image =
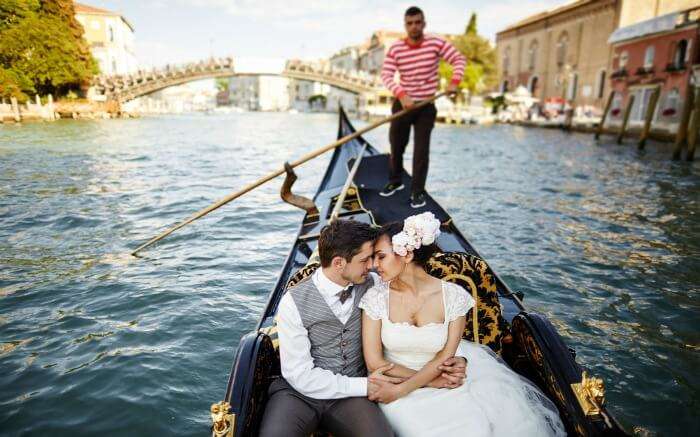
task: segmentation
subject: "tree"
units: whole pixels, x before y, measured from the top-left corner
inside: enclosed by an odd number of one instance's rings
[[[465,69],[465,73],[461,82],[460,87],[468,90],[473,93],[488,89],[495,85],[497,80],[496,73],[496,54],[494,49],[488,40],[477,33],[477,18],[475,13],[472,13],[468,24],[465,29],[465,33],[454,38],[451,41],[455,48],[467,58],[467,65]],[[440,77],[444,79],[449,83],[454,68],[450,65],[441,60],[439,71]]]
[[[229,78],[225,77],[227,78],[217,78],[215,82],[216,89],[220,92],[228,90],[229,86]]]
[[[0,97],[14,96],[23,101],[32,93],[63,95],[69,91],[84,87],[98,70],[97,65],[89,50],[87,43],[82,37],[84,29],[75,18],[73,2],[69,0],[1,0],[0,5]]]
[[[477,35],[477,16],[475,12],[472,12],[469,22],[466,28],[465,33],[467,35]]]

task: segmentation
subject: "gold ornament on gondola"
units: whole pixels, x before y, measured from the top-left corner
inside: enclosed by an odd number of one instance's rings
[[[601,415],[602,406],[604,402],[604,397],[605,391],[602,379],[593,377],[589,378],[585,370],[582,374],[581,382],[572,384],[572,388],[577,397],[583,411],[588,416],[597,416]]]
[[[235,414],[230,413],[230,403],[222,401],[211,405],[211,410],[210,408],[212,423],[212,437],[234,437]]]

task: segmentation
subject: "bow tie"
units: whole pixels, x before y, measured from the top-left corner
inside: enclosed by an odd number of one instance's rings
[[[345,288],[338,293],[337,294],[342,305],[351,295],[353,290],[353,286],[355,285],[351,284]]]

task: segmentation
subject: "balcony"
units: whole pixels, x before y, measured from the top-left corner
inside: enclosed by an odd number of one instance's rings
[[[624,78],[628,76],[628,73],[626,69],[624,68],[620,68],[612,73],[611,76],[612,79],[620,79]]]
[[[686,69],[686,65],[685,62],[677,63],[678,62],[667,63],[665,70],[667,72],[677,72],[682,71]]]
[[[654,70],[653,66],[649,66],[651,67],[640,67],[637,69],[635,74],[639,76],[651,74],[655,71]]]

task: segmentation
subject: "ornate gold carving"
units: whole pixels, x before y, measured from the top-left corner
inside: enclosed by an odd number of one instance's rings
[[[303,196],[293,194],[291,191],[292,186],[297,179],[297,176],[289,163],[285,161],[284,165],[286,173],[285,179],[281,188],[280,194],[283,201],[306,211],[310,217],[313,216],[318,216],[319,212],[313,201]]]
[[[218,403],[212,404],[210,409],[212,421],[212,437],[233,437],[235,424],[235,414],[230,413],[230,403],[223,401]]]
[[[583,411],[588,416],[597,416],[601,415],[601,411],[604,400],[605,389],[602,379],[593,377],[589,378],[585,370],[582,374],[582,378],[580,383],[575,383],[571,385],[574,392],[575,393]]]

